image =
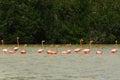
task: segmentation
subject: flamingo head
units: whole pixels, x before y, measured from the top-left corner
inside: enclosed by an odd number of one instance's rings
[[[115,43],[119,42],[117,41],[116,39]]]
[[[28,44],[24,44],[24,47],[28,46],[26,45]]]
[[[44,40],[42,40],[42,43],[46,41]]]
[[[17,37],[17,41],[19,38],[20,37]]]
[[[1,40],[2,43],[5,41]]]
[[[93,40],[90,40],[90,43],[93,43]]]
[[[83,41],[83,39],[80,39],[80,41]]]

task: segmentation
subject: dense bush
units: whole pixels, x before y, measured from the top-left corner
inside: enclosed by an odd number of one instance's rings
[[[39,43],[44,39],[48,43],[79,43],[79,39],[82,38],[84,39],[84,43],[87,43],[90,39],[94,40],[94,43],[113,43],[115,39],[120,40],[119,33],[120,35],[120,0],[0,0],[0,39],[4,39],[7,43],[15,43],[16,41],[16,37],[19,36],[20,38],[20,42],[23,43]]]

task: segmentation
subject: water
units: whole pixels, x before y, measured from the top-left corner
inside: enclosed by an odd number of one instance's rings
[[[115,54],[111,54],[110,51],[113,47],[112,45],[103,45],[103,55],[97,55],[95,54],[96,50],[99,50],[99,45],[94,45],[92,50],[90,54],[88,55],[84,55],[82,51],[78,53],[71,52],[73,53],[69,54],[64,54],[50,55],[46,54],[46,51],[40,54],[37,53],[37,49],[38,50],[40,46],[38,45],[28,45],[27,49],[28,53],[26,54],[20,54],[20,49],[16,54],[0,54],[0,80],[120,80],[120,56],[119,51]],[[65,50],[64,44],[59,46],[59,51]],[[78,45],[72,45],[71,49],[73,50],[74,49],[78,47]],[[9,45],[5,47],[11,50],[11,47],[13,46]],[[87,47],[87,45],[84,45],[83,48]],[[50,47],[46,46],[46,50]],[[23,49],[22,47],[21,45],[21,49]],[[2,53],[2,51],[0,52]]]

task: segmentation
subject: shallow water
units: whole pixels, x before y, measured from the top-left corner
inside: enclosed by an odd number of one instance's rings
[[[99,45],[93,45],[93,48],[89,55],[84,55],[82,51],[78,53],[73,52],[70,54],[64,54],[50,55],[46,54],[46,51],[40,54],[37,53],[37,51],[40,47],[40,45],[28,45],[27,50],[27,54],[22,55],[21,53],[20,55],[20,50],[15,54],[2,54],[2,50],[1,49],[0,60],[0,80],[120,80],[120,56],[119,51],[115,54],[111,54],[109,50],[115,47],[112,45],[102,45],[103,47],[103,55],[97,55],[95,54],[96,50],[99,50]],[[63,46],[65,45],[60,45],[58,49],[61,51],[67,49]],[[72,50],[80,46],[76,45],[72,45],[71,48]],[[10,45],[6,46],[6,48],[10,50],[12,46]],[[46,44],[46,50],[50,49],[49,48],[48,44],[47,46]],[[88,45],[84,45],[83,48],[86,48],[87,46]],[[23,49],[23,46],[21,46],[21,49]]]

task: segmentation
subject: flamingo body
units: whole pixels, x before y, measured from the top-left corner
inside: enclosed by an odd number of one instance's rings
[[[44,49],[40,49],[36,52],[41,53],[45,50]]]
[[[64,54],[68,54],[68,51],[63,51],[60,53]]]
[[[21,54],[26,54],[26,52],[27,51],[23,50],[22,49]]]
[[[113,49],[112,48],[111,53],[116,53],[117,51],[117,49]]]
[[[89,54],[90,50],[91,49],[85,49],[83,50],[84,54]]]
[[[59,52],[55,51],[50,52],[53,54],[57,54]]]
[[[47,54],[51,54],[51,52],[53,51],[49,50],[48,49]]]
[[[102,54],[102,51],[96,51],[96,54]]]
[[[9,54],[14,54],[16,52],[12,51],[9,51]]]
[[[7,53],[9,51],[6,49],[2,49],[4,53]]]
[[[14,49],[13,47],[14,51],[18,51],[19,47],[14,47]]]
[[[71,52],[70,48],[69,50],[67,50],[68,53],[72,53]]]
[[[82,48],[78,48],[74,50],[74,52],[78,52],[82,50]]]
[[[68,50],[60,52],[63,54],[67,54],[71,53],[71,50]]]
[[[57,52],[55,51],[49,50],[48,49],[47,54],[52,54],[50,55],[54,54],[57,54]]]
[[[50,55],[54,54],[58,54],[56,53],[58,52],[49,50],[48,49],[47,54],[52,54]]]

